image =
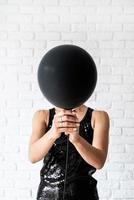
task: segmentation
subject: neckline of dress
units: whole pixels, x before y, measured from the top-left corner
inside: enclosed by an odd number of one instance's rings
[[[88,106],[87,109],[83,117],[79,122],[81,123],[85,120],[87,115],[90,108]]]

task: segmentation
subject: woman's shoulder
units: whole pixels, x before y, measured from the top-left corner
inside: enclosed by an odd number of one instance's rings
[[[36,110],[33,115],[33,118],[40,121],[44,122],[48,122],[49,114],[49,109],[38,109],[40,110]]]
[[[103,116],[108,117],[109,116],[107,111],[103,110],[98,109],[100,110],[96,109],[93,109],[92,107],[93,113],[93,115],[98,116]]]
[[[108,112],[104,110],[99,110],[101,109],[97,110],[99,109],[93,109],[92,118],[93,116],[94,121],[99,122],[109,123],[109,116]]]

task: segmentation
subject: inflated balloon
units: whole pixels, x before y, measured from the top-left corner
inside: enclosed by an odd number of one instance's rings
[[[90,97],[94,90],[96,85],[97,79],[97,73],[96,66],[91,56],[83,49],[79,47],[74,45],[67,44],[58,46],[57,46],[48,51],[43,57],[39,65],[38,72],[38,80],[39,86],[43,94],[47,99],[50,102],[57,107],[68,109],[76,108],[82,104]]]

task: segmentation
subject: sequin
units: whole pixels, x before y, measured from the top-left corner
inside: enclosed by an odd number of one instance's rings
[[[55,143],[44,158],[43,160],[43,164],[42,168],[40,172],[40,182],[37,193],[37,200],[63,200],[63,193],[65,177],[65,168],[67,139],[66,134],[62,133],[61,137],[56,140]],[[69,141],[68,164],[66,186],[65,196],[65,200],[98,200],[99,198],[97,188],[97,180],[92,177],[92,174],[97,170],[92,166],[86,163],[77,151],[73,145]],[[80,123],[80,135],[84,138],[92,145],[93,134],[93,130],[91,126],[91,116],[93,109],[88,108],[84,118]],[[55,109],[53,107],[50,111],[50,115],[48,129],[48,131],[51,125],[53,117],[55,113]]]

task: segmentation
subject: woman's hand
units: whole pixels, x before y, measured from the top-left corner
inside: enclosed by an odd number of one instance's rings
[[[51,126],[52,131],[56,138],[60,137],[62,132],[65,132],[66,135],[69,135],[69,141],[72,142],[72,143],[77,141],[80,137],[79,132],[79,128],[80,124],[78,119],[75,113],[75,111],[69,110],[60,110],[60,111],[56,113],[53,120],[52,127]]]

